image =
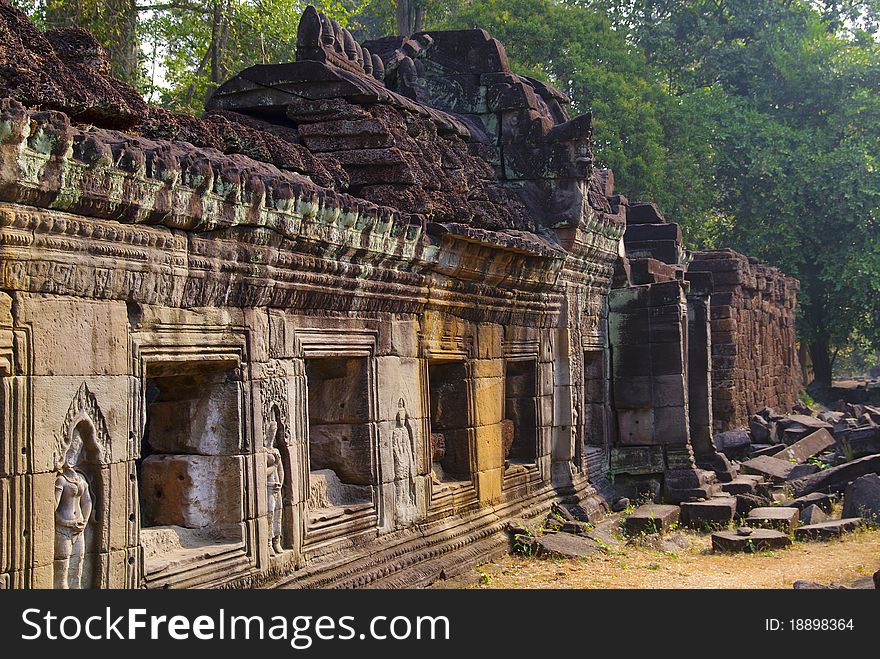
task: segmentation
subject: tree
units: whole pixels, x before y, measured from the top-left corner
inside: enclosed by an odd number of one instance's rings
[[[714,89],[721,103],[694,107],[694,114],[712,125],[714,159],[703,175],[715,179],[718,196],[718,240],[774,264],[801,280],[799,334],[808,346],[819,386],[830,386],[835,355],[856,338],[880,347],[880,113],[880,47],[875,39],[840,13],[839,3],[790,0],[687,0],[683,2],[635,0],[623,17],[651,64],[664,72],[670,92],[685,98]],[[858,10],[861,22],[871,24],[872,3],[847,3],[850,12]]]

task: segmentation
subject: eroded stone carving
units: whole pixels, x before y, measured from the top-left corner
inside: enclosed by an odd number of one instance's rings
[[[271,535],[269,540],[270,552],[279,553],[283,552],[282,539],[282,526],[283,504],[282,493],[285,477],[281,453],[276,446],[283,441],[284,427],[278,406],[273,406],[270,419],[267,428],[266,443],[267,494],[270,529]]]
[[[79,426],[74,431],[74,435],[55,483],[55,572],[54,587],[62,589],[82,589],[83,564],[85,553],[85,528],[92,521],[93,501],[87,478],[75,467],[79,466],[84,442],[81,430]]]
[[[110,461],[110,440],[105,421],[96,399],[84,382],[80,387],[66,415],[61,433],[56,442],[55,466],[58,472],[55,483],[55,536],[54,559],[54,587],[64,589],[79,589],[85,587],[83,582],[84,564],[88,550],[86,530],[90,524],[97,523],[94,517],[97,502],[90,488],[90,468]]]
[[[415,443],[415,435],[410,417],[404,398],[400,398],[391,439],[394,461],[395,489],[395,501],[399,520],[405,523],[412,522],[418,515],[415,484],[415,476],[417,469],[415,461],[416,452]]]

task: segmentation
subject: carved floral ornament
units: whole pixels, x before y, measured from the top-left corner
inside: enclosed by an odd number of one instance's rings
[[[285,444],[289,445],[291,441],[287,372],[279,360],[273,359],[265,366],[261,383],[261,390],[262,410],[264,422],[267,423],[273,419],[272,408],[277,407],[283,427],[283,440]]]
[[[56,443],[54,455],[54,463],[57,469],[62,465],[74,438],[75,431],[84,421],[92,431],[91,436],[94,442],[95,460],[101,464],[108,464],[112,461],[110,436],[104,416],[93,393],[89,389],[87,385],[82,383],[69,407],[61,428],[60,434],[56,436]]]

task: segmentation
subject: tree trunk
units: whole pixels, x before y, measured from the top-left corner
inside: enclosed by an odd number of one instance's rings
[[[212,25],[212,36],[210,48],[211,56],[210,81],[217,85],[222,84],[226,76],[224,58],[225,50],[228,39],[229,27],[229,4],[227,0],[217,0],[213,6]]]
[[[396,0],[396,13],[397,31],[398,35],[407,37],[411,35],[412,31],[413,0]]]
[[[121,80],[131,83],[136,82],[138,75],[138,58],[139,52],[137,34],[137,9],[134,0],[107,0],[106,5],[109,35],[108,52],[113,74]]]
[[[827,388],[831,386],[832,382],[832,360],[830,350],[830,342],[827,334],[821,334],[809,343],[810,356],[812,361],[814,374],[814,386],[821,388]]]

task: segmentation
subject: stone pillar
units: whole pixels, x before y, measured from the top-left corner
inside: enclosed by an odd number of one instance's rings
[[[618,431],[611,462],[612,471],[634,475],[663,473],[665,498],[670,501],[679,501],[694,496],[708,496],[711,477],[696,468],[690,440],[690,424],[688,410],[687,366],[688,344],[686,292],[688,284],[675,280],[612,290],[610,301],[610,338],[612,349],[612,384]]]

